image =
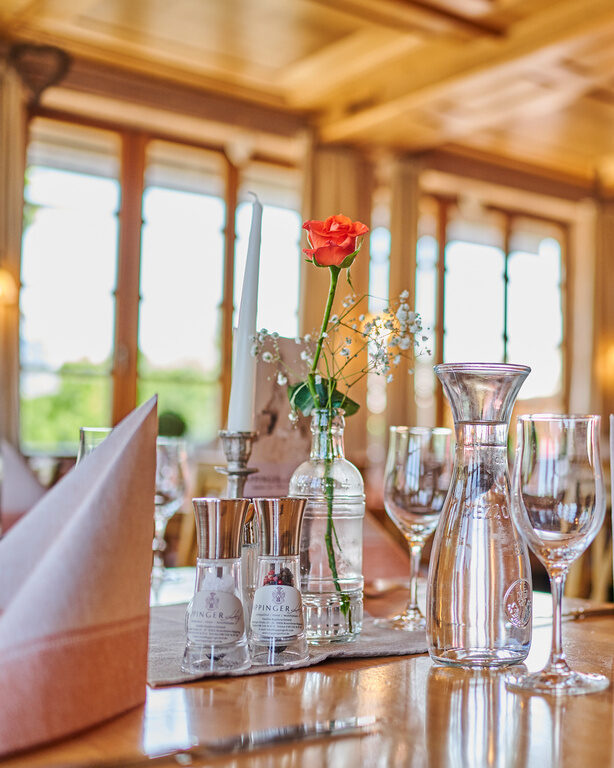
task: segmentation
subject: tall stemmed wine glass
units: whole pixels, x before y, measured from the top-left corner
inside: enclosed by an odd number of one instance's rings
[[[406,607],[401,614],[380,622],[398,629],[411,631],[425,628],[426,621],[418,606],[417,597],[419,568],[422,550],[426,541],[436,527],[450,483],[452,466],[451,440],[452,430],[443,428],[391,426],[390,436],[384,483],[384,503],[387,514],[399,529],[408,543],[411,557],[409,599]]]
[[[553,602],[553,622],[551,655],[545,668],[537,673],[511,675],[507,681],[508,687],[543,694],[581,694],[602,690],[609,685],[608,679],[601,674],[584,674],[571,670],[566,661],[562,646],[561,607],[565,580],[570,566],[594,539],[604,520],[605,498],[600,457],[599,431],[600,416],[583,416],[533,415],[518,417],[518,437],[512,483],[512,517],[521,535],[545,567],[550,579]]]
[[[165,534],[168,521],[181,507],[184,503],[187,487],[187,454],[185,441],[177,438],[165,437],[158,437],[156,447],[156,473],[155,496],[153,553],[152,586],[155,590],[165,578],[166,570],[163,555],[166,548]]]

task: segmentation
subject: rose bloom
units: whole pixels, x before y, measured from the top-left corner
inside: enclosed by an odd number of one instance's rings
[[[326,267],[330,266],[347,267],[351,265],[354,256],[360,246],[359,238],[369,231],[368,227],[359,221],[353,222],[350,218],[342,215],[329,216],[325,221],[306,221],[302,227],[308,231],[308,237],[311,248],[302,250],[318,266]]]

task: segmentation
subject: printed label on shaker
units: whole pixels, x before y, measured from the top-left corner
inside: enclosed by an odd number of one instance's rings
[[[293,637],[303,632],[303,619],[301,597],[300,592],[294,587],[282,585],[267,585],[257,589],[254,596],[251,623],[252,632],[262,639],[280,639]]]
[[[196,643],[227,644],[239,641],[244,633],[244,614],[241,602],[233,593],[220,591],[204,590],[195,594],[189,614],[187,632],[189,641]]]
[[[529,583],[526,579],[518,579],[507,589],[504,599],[505,611],[511,623],[518,627],[525,627],[529,622],[531,618],[531,587]]]

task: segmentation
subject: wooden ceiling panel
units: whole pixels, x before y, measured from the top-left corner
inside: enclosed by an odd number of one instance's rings
[[[57,44],[80,60],[188,86],[295,116],[325,143],[341,142],[413,152],[454,145],[472,152],[481,151],[586,178],[597,173],[614,176],[614,0],[310,0],[24,0],[0,0],[0,20],[7,40]]]
[[[260,0],[256,3],[239,0],[225,0],[213,3],[190,0],[99,0],[87,12],[74,21],[75,25],[105,33],[110,37],[149,46],[155,50],[185,46],[191,49],[191,57],[202,53],[210,59],[219,59],[230,70],[248,70],[254,66],[270,73],[288,66],[360,28],[360,23],[330,9],[315,13],[312,5],[301,0],[293,0],[288,9],[287,0]]]

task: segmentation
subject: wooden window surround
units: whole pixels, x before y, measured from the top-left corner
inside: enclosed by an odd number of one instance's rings
[[[572,260],[568,258],[570,246],[570,221],[554,218],[530,211],[495,205],[486,205],[484,210],[499,214],[503,219],[503,249],[505,261],[504,286],[504,362],[507,361],[508,326],[507,321],[507,293],[508,281],[507,266],[511,249],[510,244],[515,222],[520,219],[531,220],[555,226],[561,231],[561,257],[563,266],[561,289],[563,309],[563,341],[562,345],[563,365],[563,382],[561,398],[566,408],[569,402],[570,374],[568,339],[572,337],[571,321],[570,292],[567,287],[572,284],[571,266]],[[451,208],[458,203],[458,197],[454,195],[436,194],[429,192],[427,196],[435,200],[437,207],[436,236],[438,250],[437,267],[436,319],[435,332],[435,347],[433,357],[433,365],[443,362],[444,339],[445,277],[445,261],[442,257],[448,241],[448,225]],[[445,420],[446,403],[442,387],[436,387],[436,424],[443,424]]]
[[[216,152],[223,156],[225,172],[224,187],[224,199],[226,214],[224,229],[224,258],[223,297],[221,305],[221,351],[220,380],[221,390],[219,424],[223,425],[229,402],[232,352],[232,329],[234,306],[235,218],[239,197],[240,169],[227,157],[223,146],[181,138],[158,131],[147,132],[128,128],[115,122],[63,112],[59,110],[36,106],[29,111],[29,120],[39,117],[112,131],[121,137],[121,168],[120,172],[121,202],[119,216],[118,257],[116,294],[114,356],[112,374],[113,388],[111,420],[114,425],[137,405],[137,370],[141,236],[143,216],[142,210],[147,146],[150,141],[157,139]],[[259,154],[253,154],[252,160],[282,167],[290,167],[290,163]]]

